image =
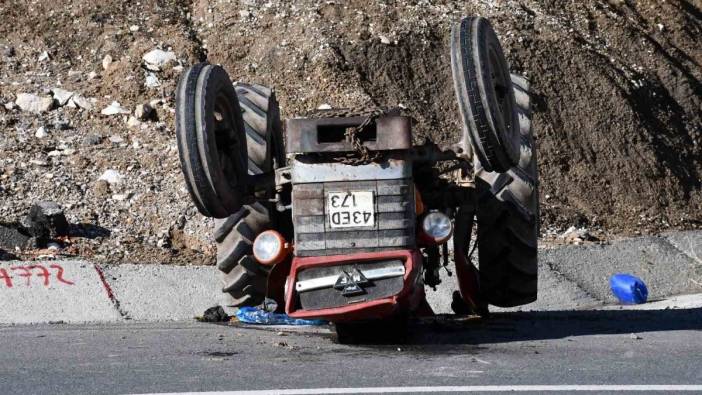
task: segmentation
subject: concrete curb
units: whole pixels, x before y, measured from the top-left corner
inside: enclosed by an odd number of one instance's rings
[[[8,262],[0,263],[0,323],[20,324],[58,322],[110,322],[122,319],[108,285],[104,281],[101,273],[95,265],[85,262],[75,261],[52,261],[48,262]]]
[[[189,320],[210,307],[220,303],[219,278],[216,268],[197,266],[126,265],[98,265],[84,261],[10,262],[0,263],[0,324],[111,322],[128,320],[147,321]],[[613,273],[626,272],[640,276],[649,286],[649,299],[656,301],[636,308],[679,308],[701,307],[702,296],[666,298],[677,295],[702,293],[702,260],[698,259],[697,250],[702,257],[702,232],[678,232],[656,237],[646,237],[619,241],[608,245],[568,246],[539,250],[539,281],[540,293],[538,302],[515,309],[491,309],[495,311],[516,310],[565,310],[619,307],[604,306],[616,302],[608,289],[608,279]],[[444,276],[437,290],[427,292],[429,303],[437,313],[450,313],[451,295],[457,287],[455,277]]]

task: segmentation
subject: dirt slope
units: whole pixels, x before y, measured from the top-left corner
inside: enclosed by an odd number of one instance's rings
[[[466,14],[490,17],[502,41],[513,69],[531,78],[536,106],[534,117],[538,137],[544,229],[551,236],[572,225],[586,226],[605,237],[697,227],[701,220],[702,127],[702,4],[697,0],[649,1],[444,1],[321,1],[317,2],[207,1],[76,1],[58,10],[54,2],[44,1],[8,1],[0,4],[0,57],[0,103],[11,102],[19,92],[40,93],[57,85],[97,99],[98,104],[93,112],[63,107],[39,116],[0,107],[0,221],[17,221],[33,200],[52,198],[67,206],[72,222],[104,227],[113,233],[103,242],[90,244],[103,259],[182,262],[211,256],[205,235],[208,223],[193,211],[180,179],[173,133],[173,89],[180,67],[203,58],[225,65],[232,78],[275,86],[286,117],[300,114],[325,103],[335,106],[405,105],[417,120],[416,137],[444,141],[460,128],[448,63],[447,38],[451,23]],[[159,121],[127,127],[128,116],[102,116],[98,111],[115,99],[128,108],[155,99],[165,99],[157,107]],[[156,47],[173,50],[178,60],[156,74],[162,86],[147,89],[142,55]],[[120,169],[126,181],[107,190],[95,183],[105,169]],[[50,128],[48,138],[35,138],[37,127],[56,125],[56,119],[70,121],[70,129]],[[84,139],[94,133],[104,138],[99,144],[85,146]],[[115,61],[105,70],[100,64],[108,53]],[[69,149],[70,155],[47,156],[50,152]],[[113,143],[106,138],[118,134],[125,142]],[[51,57],[39,62],[43,50]]]

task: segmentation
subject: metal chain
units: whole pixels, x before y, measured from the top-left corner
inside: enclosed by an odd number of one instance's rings
[[[379,118],[397,110],[393,108],[384,108],[376,107],[374,108],[353,108],[315,111],[307,114],[307,118],[312,118],[316,119],[323,118],[330,118],[351,117],[364,116],[365,118],[361,124],[354,128],[346,129],[345,136],[352,145],[355,152],[355,154],[342,157],[335,157],[334,160],[350,165],[355,165],[366,164],[377,161],[381,158],[381,154],[370,150],[363,144],[359,136],[364,130],[375,122]]]

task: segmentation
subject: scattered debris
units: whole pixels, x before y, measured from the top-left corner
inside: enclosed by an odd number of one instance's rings
[[[6,47],[5,47],[2,52],[2,55],[7,58],[11,58],[15,56],[16,52],[14,47],[10,46]]]
[[[124,140],[121,136],[117,135],[113,135],[108,138],[108,139],[111,143],[116,144],[120,144],[124,142]]]
[[[62,106],[66,105],[73,96],[74,94],[75,93],[61,88],[53,88],[52,91],[53,97],[56,102],[58,106]]]
[[[101,143],[103,139],[103,137],[95,134],[88,134],[83,140],[83,145],[90,146],[92,146],[97,145]]]
[[[577,228],[574,225],[569,228],[558,237],[567,243],[579,244],[585,241],[591,241],[596,240],[589,232],[586,228]]]
[[[30,235],[36,239],[36,246],[41,248],[46,246],[49,242],[63,236],[67,236],[69,229],[68,223],[63,210],[56,202],[50,201],[35,203],[30,209],[29,213],[23,222],[23,226],[27,229]]]
[[[240,307],[236,313],[236,318],[241,322],[250,324],[269,325],[324,325],[328,322],[321,320],[311,320],[290,318],[287,314],[269,312],[257,307]]]
[[[124,201],[128,200],[131,196],[132,194],[129,192],[121,194],[116,194],[112,195],[112,200],[117,201]]]
[[[157,76],[153,73],[148,73],[145,78],[145,86],[148,88],[153,88],[161,86],[161,84]]]
[[[154,49],[143,56],[145,66],[148,70],[155,71],[161,71],[168,63],[176,61],[176,55],[171,51],[166,51],[159,49]]]
[[[117,101],[113,101],[112,103],[101,111],[101,114],[109,116],[113,115],[124,114],[129,114],[130,112],[129,110],[121,106]]]
[[[50,57],[48,52],[47,51],[43,51],[39,56],[38,58],[38,62],[42,62],[46,60],[49,60]]]
[[[140,104],[135,107],[134,115],[138,120],[143,121],[156,121],[157,117],[156,110],[149,104]]]
[[[42,126],[38,128],[35,133],[35,137],[40,139],[43,138],[47,137],[47,135],[46,130],[44,126]]]
[[[615,297],[623,304],[641,304],[646,303],[648,296],[648,290],[646,284],[639,278],[630,274],[618,273],[610,277],[610,288]]]
[[[116,184],[122,183],[121,182],[126,178],[116,170],[111,169],[107,169],[100,177],[99,180],[107,181],[106,182],[111,185]]]
[[[78,94],[74,94],[70,99],[68,103],[68,107],[79,108],[86,110],[91,111],[96,107],[97,100],[93,98],[86,98]]]
[[[133,129],[138,129],[141,125],[141,121],[140,121],[134,116],[129,116],[127,123],[128,128]]]
[[[208,308],[201,317],[196,317],[196,320],[203,322],[226,322],[230,320],[230,317],[225,313],[224,309],[220,306],[216,306]]]
[[[21,110],[38,114],[49,111],[53,108],[53,98],[46,96],[40,96],[32,94],[24,93],[19,93],[16,98],[15,103]]]
[[[31,241],[30,243],[31,236],[18,224],[0,224],[0,249],[11,251],[15,251],[17,249],[23,249],[31,247]]]
[[[102,61],[102,66],[103,70],[108,70],[113,61],[112,56],[108,54],[106,55],[105,55]]]

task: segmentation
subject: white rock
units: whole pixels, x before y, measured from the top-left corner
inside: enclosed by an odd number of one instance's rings
[[[36,130],[35,135],[36,138],[43,138],[47,137],[47,133],[45,129],[45,127],[41,126],[43,127],[40,127]]]
[[[145,86],[148,88],[152,88],[159,87],[161,84],[157,76],[153,73],[148,73],[145,78]]]
[[[316,109],[321,110],[328,110],[332,109],[332,106],[329,104],[324,103],[317,107],[319,108]]]
[[[388,37],[383,35],[379,35],[379,38],[382,44],[386,44],[387,45],[391,44],[391,40]]]
[[[6,110],[10,111],[14,109],[15,107],[15,103],[11,101],[11,102],[6,103],[4,106]]]
[[[127,124],[128,128],[133,129],[138,129],[141,125],[141,121],[135,117],[134,116],[130,116],[127,121]]]
[[[129,30],[132,32],[138,32],[140,29],[141,28],[137,25],[133,25],[129,27]]]
[[[130,114],[129,110],[121,106],[118,102],[114,101],[112,103],[101,111],[101,114],[109,116],[111,115],[126,114]]]
[[[111,169],[107,169],[100,177],[99,180],[107,181],[106,182],[111,185],[116,184],[117,184],[121,183],[124,179],[125,177],[116,170]]]
[[[53,103],[53,98],[45,96],[39,96],[32,94],[23,93],[19,93],[16,98],[15,103],[18,107],[24,111],[32,112],[37,114],[51,110]]]
[[[90,80],[94,79],[99,75],[94,71],[92,71],[88,73],[88,80]]]
[[[587,240],[591,237],[587,229],[585,228],[577,228],[574,226],[569,227],[564,233],[559,236],[562,240],[563,239],[568,242],[579,242]]]
[[[59,106],[63,106],[66,105],[74,94],[75,93],[61,88],[53,88],[52,91],[54,101],[55,99]]]
[[[129,193],[125,193],[123,194],[118,194],[112,195],[112,199],[116,201],[124,201],[128,200],[131,194]]]
[[[120,144],[124,142],[124,140],[121,136],[117,135],[111,135],[108,140],[112,143],[115,144]]]
[[[31,164],[37,166],[48,166],[48,162],[34,159],[33,159],[28,162]]]
[[[47,51],[44,51],[39,55],[38,60],[40,62],[42,62],[49,59],[49,55]]]
[[[86,98],[78,94],[74,94],[68,103],[68,106],[74,108],[81,108],[90,111],[94,109],[97,101],[93,98]]]
[[[176,60],[176,55],[171,51],[164,51],[160,49],[154,49],[143,56],[146,68],[153,71],[159,71],[165,66],[169,63]]]
[[[102,66],[104,70],[107,70],[113,61],[113,60],[111,56],[112,55],[106,54],[102,61]]]
[[[243,18],[247,18],[251,17],[252,13],[250,11],[246,10],[240,10],[239,13],[240,17]]]

